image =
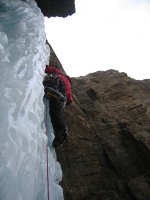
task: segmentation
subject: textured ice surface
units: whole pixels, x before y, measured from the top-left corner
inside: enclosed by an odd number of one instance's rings
[[[0,180],[0,200],[47,200],[47,166],[46,149],[47,141],[45,123],[45,114],[46,116],[45,101],[43,98],[43,90],[42,81],[44,74],[45,65],[48,64],[50,51],[47,45],[45,44],[46,38],[43,15],[37,6],[34,0],[0,0],[0,98]],[[53,136],[52,131],[52,127],[50,123],[49,114],[48,117],[48,131],[49,137],[48,141],[49,145],[48,157],[49,161],[49,187],[50,199],[53,200],[63,199],[63,193],[62,188],[57,184],[60,182],[62,175],[61,169],[59,164],[56,160],[56,155],[54,150],[51,146]]]

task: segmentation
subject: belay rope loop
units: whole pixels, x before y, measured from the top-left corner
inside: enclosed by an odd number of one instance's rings
[[[47,188],[48,196],[48,200],[49,200],[49,179],[48,166],[48,141],[47,143],[46,149],[47,159]],[[46,100],[46,137],[47,135],[47,98]]]

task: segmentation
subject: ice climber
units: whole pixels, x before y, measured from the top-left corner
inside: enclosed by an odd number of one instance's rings
[[[65,105],[69,105],[73,100],[71,93],[71,82],[72,82],[71,78],[67,75],[66,75],[61,71],[57,69],[50,66],[46,65],[45,72],[47,74],[44,78],[43,82],[45,94],[45,96],[49,101],[49,105],[50,109],[49,112],[51,120],[52,125],[54,130],[54,133],[55,137],[52,144],[54,146],[52,147],[57,147],[63,143],[63,141],[67,139],[68,133],[67,127],[64,119],[62,113],[62,109]]]

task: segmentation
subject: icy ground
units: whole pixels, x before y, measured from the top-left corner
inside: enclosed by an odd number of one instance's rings
[[[47,164],[46,149],[47,141],[45,124],[45,100],[43,100],[43,90],[42,81],[44,74],[45,65],[48,63],[50,51],[47,45],[45,44],[46,38],[43,15],[37,6],[34,0],[0,0],[0,200],[44,200],[48,199],[47,192]],[[54,150],[51,146],[53,137],[52,130],[48,114],[49,152],[48,150],[49,168],[49,188],[50,200],[56,200],[63,199],[63,193],[62,189],[58,184],[62,178],[62,174],[60,166],[56,159],[56,155]]]

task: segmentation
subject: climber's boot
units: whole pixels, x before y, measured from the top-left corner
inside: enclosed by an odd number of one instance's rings
[[[64,141],[64,140],[68,143],[67,139],[68,133],[68,132],[67,128],[64,128],[64,129],[58,132],[55,137],[53,141],[52,146],[55,148],[61,145]]]

